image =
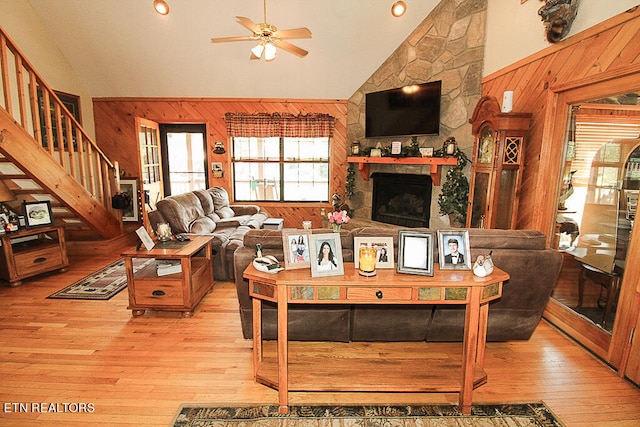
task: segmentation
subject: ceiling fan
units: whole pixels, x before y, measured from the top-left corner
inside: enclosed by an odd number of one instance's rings
[[[251,49],[251,54],[250,59],[260,59],[264,53],[266,62],[275,59],[276,47],[277,47],[301,57],[306,56],[309,52],[286,41],[286,39],[292,39],[311,38],[311,31],[307,28],[300,28],[283,30],[279,30],[273,25],[268,23],[266,17],[266,0],[264,0],[264,22],[257,24],[247,17],[235,16],[239,24],[252,31],[253,35],[229,37],[212,38],[210,42],[215,43],[241,41],[258,41],[257,45]]]

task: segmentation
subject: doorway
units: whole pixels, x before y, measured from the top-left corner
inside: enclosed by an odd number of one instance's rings
[[[208,181],[206,130],[206,124],[159,124],[161,148],[163,162],[162,167],[164,191],[165,196],[179,194],[206,188]]]

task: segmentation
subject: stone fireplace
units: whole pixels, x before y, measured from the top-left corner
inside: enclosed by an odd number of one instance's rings
[[[371,220],[408,227],[429,227],[432,186],[431,176],[423,175],[399,173],[374,173],[371,177],[373,181],[373,188],[371,214]]]

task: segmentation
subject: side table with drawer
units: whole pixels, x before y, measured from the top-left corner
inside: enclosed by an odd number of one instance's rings
[[[148,310],[175,311],[182,312],[183,317],[191,317],[195,308],[206,294],[211,291],[214,285],[212,259],[212,240],[210,236],[199,236],[191,235],[191,240],[183,242],[175,240],[167,242],[157,242],[153,249],[149,250],[142,248],[132,248],[123,252],[126,267],[129,299],[129,308],[134,316],[141,316]],[[165,275],[158,275],[157,262],[172,261],[179,265],[178,272]],[[133,258],[152,258],[157,260],[139,270],[134,272],[133,263]]]
[[[63,227],[55,226],[44,226],[40,227],[22,229],[16,232],[7,233],[0,236],[0,240],[2,247],[2,257],[0,257],[0,278],[9,282],[10,286],[18,286],[22,284],[23,279],[55,270],[65,271],[69,264],[67,253]]]

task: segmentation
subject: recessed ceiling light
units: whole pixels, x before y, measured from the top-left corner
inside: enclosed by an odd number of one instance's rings
[[[403,15],[406,11],[406,4],[405,2],[400,0],[393,3],[391,10],[391,12],[394,17],[399,17]]]
[[[154,8],[157,13],[163,15],[167,15],[169,12],[169,5],[163,0],[154,0],[153,5]]]

